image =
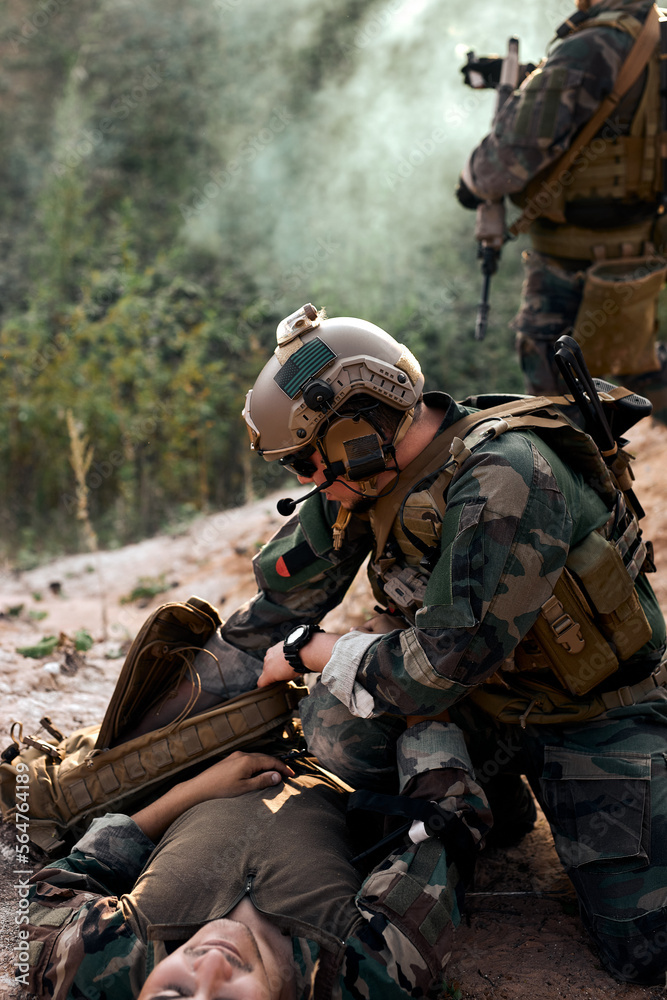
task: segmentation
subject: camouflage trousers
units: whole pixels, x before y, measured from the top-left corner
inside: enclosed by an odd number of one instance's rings
[[[535,395],[561,393],[565,388],[555,361],[555,342],[573,326],[582,298],[586,271],[566,261],[558,261],[534,251],[527,251],[523,253],[524,273],[520,310],[510,325],[516,332],[516,344],[527,392]],[[614,381],[650,399],[653,404],[655,418],[667,424],[667,347],[660,342],[656,347],[662,370],[639,374],[614,377]]]
[[[500,774],[526,775],[549,823],[559,857],[578,895],[581,915],[609,972],[619,980],[646,985],[666,984],[667,956],[667,696],[659,690],[652,700],[606,713],[598,718],[576,726],[513,726],[500,724],[474,706],[463,702],[450,710],[451,720],[463,731],[478,783],[484,790]],[[310,750],[330,769],[354,787],[389,791],[395,788],[395,741],[406,726],[400,718],[386,716],[369,720],[355,718],[320,683],[300,705],[304,730]]]

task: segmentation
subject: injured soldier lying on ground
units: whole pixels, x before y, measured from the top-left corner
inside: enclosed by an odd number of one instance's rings
[[[31,879],[29,989],[40,997],[58,1000],[170,1000],[177,997],[217,1000],[221,997],[266,1000],[369,997],[423,997],[441,992],[453,928],[460,921],[460,880],[491,822],[483,795],[470,776],[471,767],[457,728],[430,721],[408,729],[398,744],[397,802],[408,802],[436,822],[407,822],[416,843],[400,831],[377,835],[369,813],[356,828],[345,820],[350,790],[303,752],[288,754],[289,764],[266,753],[236,752],[173,788],[131,816],[110,813],[96,820],[67,856],[48,865]],[[387,844],[369,852],[369,829]]]

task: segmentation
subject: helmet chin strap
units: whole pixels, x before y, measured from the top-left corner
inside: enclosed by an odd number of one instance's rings
[[[357,513],[362,513],[371,508],[377,500],[390,494],[398,484],[400,471],[392,447],[392,456],[394,460],[395,477],[390,486],[385,492],[377,493],[377,477],[364,481],[358,482],[359,490],[353,488],[348,481],[340,477],[336,478],[336,482],[345,487],[361,499],[354,509]],[[353,511],[340,506],[337,518],[332,527],[333,541],[334,550],[341,550],[343,543],[345,530]],[[328,465],[325,472],[329,472]]]
[[[393,439],[392,444],[393,448],[395,449],[403,439],[413,422],[415,413],[415,408],[413,407],[407,411],[399,424]]]

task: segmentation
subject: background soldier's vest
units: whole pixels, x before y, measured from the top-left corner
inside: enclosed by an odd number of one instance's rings
[[[662,187],[660,147],[660,104],[659,83],[660,51],[658,46],[648,62],[646,77],[640,101],[633,115],[629,135],[616,135],[592,144],[584,149],[585,169],[574,170],[572,183],[563,189],[565,202],[569,202],[579,198],[610,198],[654,202]],[[635,39],[641,30],[641,23],[623,11],[605,11],[574,29],[572,33],[602,26],[621,30]]]
[[[516,649],[513,661],[502,665],[499,683],[505,694],[495,691],[486,705],[483,687],[475,691],[475,701],[496,715],[518,699],[512,689],[519,673],[521,691],[552,692],[547,711],[529,721],[557,722],[552,709],[569,719],[598,714],[606,708],[586,695],[650,640],[652,632],[634,586],[647,555],[635,513],[627,505],[614,473],[608,469],[592,439],[564,416],[548,399],[533,398],[534,412],[526,412],[527,397],[505,397],[505,403],[465,419],[478,421],[472,428],[456,423],[440,436],[444,439],[440,456],[427,458],[421,476],[388,505],[376,505],[370,516],[376,538],[388,540],[372,558],[368,571],[375,596],[414,624],[416,612],[422,607],[431,570],[440,555],[440,540],[449,484],[459,467],[482,443],[512,429],[534,430],[565,464],[579,472],[604,501],[611,513],[607,523],[570,550],[565,568],[537,621]],[[617,470],[620,480],[627,475],[627,456]],[[454,454],[441,463],[448,441]],[[485,397],[474,397],[475,406],[485,406]],[[522,721],[520,712],[507,721]],[[392,518],[390,527],[386,523],[387,514]],[[539,698],[528,698],[535,705]],[[523,406],[524,413],[513,412]]]
[[[562,222],[555,227],[537,218],[530,228],[532,244],[537,251],[555,257],[586,260],[636,257],[649,252],[654,236],[655,213],[662,187],[660,76],[660,45],[654,49],[646,67],[642,85],[637,83],[621,98],[612,122],[579,151],[572,166],[567,172],[567,183],[550,184],[550,200],[542,216]],[[643,25],[624,10],[604,11],[572,28],[566,37],[592,28],[607,27],[622,31],[636,40]],[[585,224],[596,229],[583,228],[581,224],[570,224],[576,203],[600,202],[603,217]],[[643,206],[632,222],[609,228],[609,201],[628,206]],[[535,190],[543,180],[541,174],[514,200],[523,205],[534,197]],[[628,127],[618,126],[618,118],[632,121]],[[556,162],[544,172],[551,177]]]

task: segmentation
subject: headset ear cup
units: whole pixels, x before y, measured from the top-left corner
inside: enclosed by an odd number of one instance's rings
[[[353,481],[360,481],[372,478],[378,475],[386,469],[386,461],[381,441],[377,434],[352,439],[344,444],[347,457],[347,477]]]
[[[371,424],[365,420],[346,417],[334,422],[324,437],[324,448],[330,465],[334,468],[342,466],[348,479],[358,482],[372,478],[386,470],[387,458],[382,438]]]

